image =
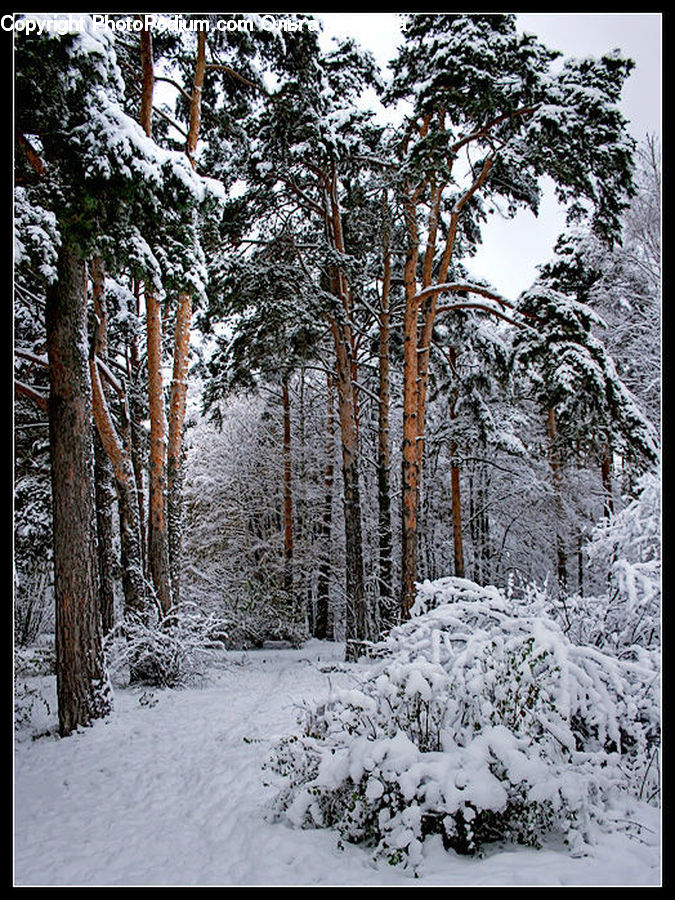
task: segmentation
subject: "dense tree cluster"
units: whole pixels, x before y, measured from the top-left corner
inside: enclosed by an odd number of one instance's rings
[[[620,588],[650,556],[604,573],[588,562],[587,545],[597,546],[596,526],[636,499],[659,460],[660,161],[653,139],[635,148],[617,103],[632,64],[617,52],[598,59],[560,61],[509,14],[423,14],[411,16],[386,84],[371,55],[347,39],[326,49],[315,30],[110,31],[85,18],[86,29],[16,37],[15,337],[16,455],[16,640],[26,642],[48,623],[53,598],[61,734],[108,713],[111,701],[103,649],[105,634],[124,635],[125,620],[146,633],[184,603],[224,620],[229,642],[241,646],[275,639],[344,639],[351,660],[411,615],[418,582],[451,574],[483,585],[536,582],[572,617],[588,597],[605,597],[610,621],[630,602]],[[537,212],[543,175],[553,180],[569,224],[535,283],[519,298],[507,298],[468,271],[485,223],[493,213]],[[385,123],[366,103],[376,91],[389,114]],[[659,614],[648,588],[650,622]]]

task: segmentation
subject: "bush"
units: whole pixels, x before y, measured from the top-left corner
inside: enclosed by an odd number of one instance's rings
[[[586,550],[591,572],[602,589],[598,596],[581,596],[577,594],[560,599],[556,613],[570,639],[577,643],[592,644],[617,656],[632,655],[635,645],[650,649],[660,647],[661,585],[661,489],[659,472],[644,474],[639,484],[640,494],[616,515],[596,526]]]
[[[121,676],[126,676],[129,682],[158,687],[175,687],[190,683],[203,676],[207,662],[213,659],[215,651],[223,648],[223,641],[226,637],[222,621],[213,616],[205,615],[195,604],[183,603],[171,610],[157,621],[150,621],[138,615],[128,615],[106,638],[106,652],[110,676],[119,680]]]
[[[252,647],[262,647],[265,641],[288,641],[293,647],[299,647],[308,637],[304,609],[297,598],[270,584],[262,588],[247,583],[236,597],[225,597],[223,608],[228,625],[228,646],[235,649],[248,649]]]
[[[14,637],[16,645],[24,647],[33,644],[42,630],[51,623],[53,615],[53,601],[50,581],[51,577],[51,566],[49,562],[36,563],[32,569],[24,573],[19,577],[15,572],[14,625]]]
[[[373,648],[377,658],[357,689],[336,691],[325,704],[308,711],[303,734],[281,740],[268,766],[286,779],[273,808],[298,826],[335,827],[346,840],[369,844],[393,863],[419,864],[426,836],[439,833],[446,847],[471,854],[490,840],[510,840],[534,846],[550,830],[560,831],[575,853],[590,839],[591,820],[601,820],[604,805],[617,790],[640,790],[659,739],[657,680],[659,665],[657,655],[637,648],[632,660],[620,660],[592,648],[573,645],[546,611],[535,591],[520,599],[454,577],[421,586],[415,617]]]

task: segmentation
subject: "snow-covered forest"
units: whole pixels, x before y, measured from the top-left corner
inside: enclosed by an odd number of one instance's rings
[[[508,13],[405,15],[386,69],[351,36],[326,40],[320,19],[306,14],[14,14],[14,872],[16,885],[655,885],[660,883],[661,655],[661,160],[658,134],[632,135],[620,99],[635,63],[621,50],[577,59],[552,50]],[[471,267],[491,222],[538,214],[548,185],[567,221],[526,291],[510,297]]]

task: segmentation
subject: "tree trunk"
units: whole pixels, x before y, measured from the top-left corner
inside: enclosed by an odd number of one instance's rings
[[[346,658],[351,661],[361,654],[366,634],[365,588],[364,583],[360,494],[358,464],[358,446],[351,361],[351,343],[343,325],[333,320],[337,366],[336,381],[338,400],[338,411],[341,433],[343,472],[345,535],[346,545]]]
[[[604,498],[603,511],[605,519],[611,519],[614,509],[612,489],[612,453],[608,444],[603,449],[601,464],[601,473]]]
[[[399,610],[393,594],[393,541],[391,515],[390,472],[390,318],[391,255],[389,245],[389,230],[385,228],[383,247],[384,267],[379,326],[379,337],[378,358],[379,366],[378,397],[378,443],[377,458],[379,569],[378,577],[379,589],[380,634],[384,636],[399,620]],[[385,215],[387,203],[383,203]]]
[[[451,462],[451,501],[454,557],[454,569],[455,577],[465,578],[462,530],[462,518],[460,484],[460,470],[456,460],[457,445],[453,441],[450,446]]]
[[[282,384],[283,432],[283,501],[284,541],[284,589],[290,600],[293,598],[293,517],[291,431],[290,403],[288,385],[288,375],[284,374]]]
[[[301,560],[297,570],[301,581],[295,587],[300,603],[303,595],[305,599],[303,612],[306,620],[308,634],[315,634],[315,621],[313,587],[313,569],[307,565],[307,556],[309,549],[313,546],[316,529],[315,523],[309,521],[307,495],[308,478],[314,479],[314,472],[308,474],[306,456],[306,415],[305,396],[306,380],[304,365],[299,372],[298,418],[297,467],[297,477],[295,515],[297,540],[296,545],[296,554],[299,546]]]
[[[367,635],[366,603],[363,564],[363,551],[359,478],[359,438],[358,409],[355,382],[356,367],[355,348],[350,321],[351,310],[350,295],[346,275],[334,266],[330,276],[331,290],[342,306],[345,316],[333,317],[330,322],[335,351],[338,410],[342,446],[346,565],[346,658],[351,661],[361,655]],[[326,192],[326,222],[329,238],[337,253],[345,253],[344,237],[337,193],[337,175],[333,166]]]
[[[114,627],[114,585],[115,559],[113,529],[113,510],[115,499],[114,477],[112,467],[97,432],[94,430],[94,464],[96,491],[97,544],[99,581],[99,605],[104,636]],[[95,257],[91,263],[92,299],[95,322],[93,341],[93,349],[96,356],[104,361],[107,357],[107,310],[103,295],[104,285],[104,274],[103,263],[100,257]]]
[[[103,634],[108,634],[114,626],[114,603],[115,593],[114,588],[115,558],[113,532],[113,511],[115,500],[115,491],[112,467],[97,433],[94,433],[94,440],[97,549],[99,582],[99,605]]]
[[[94,496],[95,489],[91,422],[92,409],[87,348],[85,264],[66,236],[59,253],[57,283],[48,290],[46,304],[46,325],[50,380],[49,418],[53,514],[55,620],[56,634],[56,668],[59,732],[63,736],[108,714],[112,707],[112,697],[104,663],[98,593]]]
[[[91,361],[91,376],[93,392],[93,413],[101,443],[112,466],[117,489],[121,540],[122,580],[125,613],[132,612],[143,615],[146,611],[146,595],[141,543],[140,516],[136,486],[128,441],[124,445],[117,435],[99,377],[96,361]]]
[[[147,136],[152,136],[152,115],[154,84],[154,69],[152,39],[152,33],[150,28],[146,27],[140,31],[140,55],[142,74],[141,103],[139,117],[140,123]]]
[[[145,287],[148,384],[150,426],[148,545],[147,551],[148,571],[162,612],[166,614],[172,606],[167,521],[167,431],[161,366],[162,362],[162,325],[160,305],[154,287],[148,282]],[[142,82],[140,122],[146,134],[150,137],[152,133],[152,105],[154,85],[154,69],[151,32],[147,28],[140,31],[140,46],[142,69]]]
[[[547,431],[549,442],[549,458],[552,475],[555,509],[555,526],[556,564],[558,588],[559,593],[564,594],[567,590],[567,560],[561,528],[563,516],[561,489],[561,466],[557,444],[557,425],[554,407],[549,407],[547,414]]]
[[[130,450],[137,495],[136,505],[139,513],[139,522],[142,571],[149,577],[147,558],[147,539],[145,514],[147,503],[146,493],[144,489],[145,471],[145,454],[147,435],[142,424],[147,417],[147,411],[145,407],[145,380],[142,372],[137,334],[133,334],[127,349],[127,362],[130,438]],[[136,303],[136,315],[139,323],[141,319],[140,282],[136,281],[134,288]]]
[[[488,477],[486,468],[483,464],[479,470],[479,504],[480,532],[481,536],[480,547],[482,562],[483,583],[488,584],[492,583],[491,561],[491,539],[489,513]]]
[[[166,614],[172,606],[168,544],[168,536],[166,506],[167,476],[166,470],[167,432],[162,374],[162,335],[160,305],[154,291],[146,284],[147,359],[148,373],[150,425],[150,463],[148,537],[148,557],[149,571],[162,612]]]
[[[465,577],[462,528],[462,516],[460,482],[460,471],[457,459],[457,443],[453,440],[450,444],[451,470],[451,503],[455,576],[461,578]],[[456,359],[457,355],[455,346],[449,348],[448,361],[452,375],[457,379]],[[449,417],[452,422],[456,417],[457,387],[452,392],[449,408]]]
[[[334,413],[333,392],[330,374],[327,378],[326,437],[325,449],[326,453],[324,476],[324,489],[323,512],[320,530],[322,542],[322,556],[318,574],[317,597],[317,604],[314,634],[318,639],[333,640],[333,625],[330,613],[329,595],[331,564],[331,546],[334,469]]]
[[[409,249],[406,257],[404,275],[405,297],[405,307],[403,327],[404,353],[402,477],[402,557],[401,618],[408,619],[416,594],[418,533],[417,522],[419,503],[419,477],[417,444],[418,436],[418,308],[416,274],[418,251],[417,227],[414,209],[408,208]]]
[[[168,532],[168,546],[172,601],[177,605],[180,600],[180,578],[182,543],[182,531],[183,435],[186,406],[190,329],[192,310],[192,300],[189,292],[182,292],[178,297],[175,326],[173,372],[170,395],[169,431],[167,453],[168,492],[167,497]],[[201,119],[202,92],[206,68],[206,32],[200,31],[198,35],[197,51],[190,104],[186,153],[193,169],[196,169],[196,155]]]
[[[195,155],[198,142],[201,119],[202,92],[206,68],[205,50],[206,40],[206,31],[199,31],[197,51],[190,104],[188,132],[186,147],[187,155],[193,167],[196,168]]]
[[[180,578],[182,539],[182,496],[183,474],[183,435],[186,409],[187,381],[189,354],[190,326],[192,309],[191,296],[183,292],[178,299],[175,328],[173,371],[170,395],[169,429],[167,455],[168,495],[167,499],[170,570],[173,603],[177,604],[180,599]]]

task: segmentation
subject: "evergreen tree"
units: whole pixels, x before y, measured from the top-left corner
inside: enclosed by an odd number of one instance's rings
[[[551,65],[557,54],[545,48],[531,35],[519,35],[513,14],[423,14],[408,17],[405,42],[393,64],[394,79],[388,94],[390,102],[408,101],[412,108],[400,131],[398,146],[401,206],[408,235],[405,268],[406,311],[404,321],[405,373],[404,382],[402,608],[405,616],[413,603],[417,573],[418,518],[431,338],[439,294],[471,291],[479,296],[475,308],[487,306],[503,313],[508,303],[481,288],[457,281],[453,266],[461,254],[461,241],[476,242],[480,224],[500,197],[506,200],[509,215],[522,206],[537,211],[540,193],[539,177],[546,174],[554,179],[559,200],[569,202],[569,215],[578,216],[591,207],[594,228],[604,235],[615,235],[630,186],[631,144],[616,102],[632,64],[616,54],[597,60],[568,60],[555,72]]]

